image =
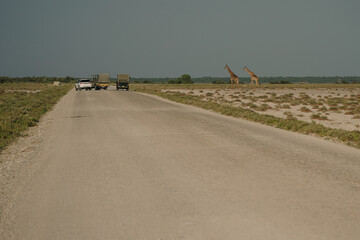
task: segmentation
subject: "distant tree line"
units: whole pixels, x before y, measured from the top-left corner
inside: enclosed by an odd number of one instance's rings
[[[348,84],[355,84],[360,83],[360,77],[351,77],[353,76],[345,77],[341,77],[337,76],[331,77],[314,77],[308,76],[306,77],[265,77],[259,78],[261,82],[267,83],[278,84],[300,83],[327,83]]]
[[[177,78],[132,78],[131,82],[134,83],[148,83],[146,84],[153,83],[159,83],[166,84],[164,83],[171,84],[190,84],[194,83],[194,82],[189,74],[183,74],[181,77]]]
[[[141,80],[134,80],[130,82],[134,83],[138,83],[151,84],[152,82],[152,80],[147,79],[143,79]]]
[[[229,84],[232,82],[230,80],[226,81],[225,80],[217,79],[218,80],[213,80],[212,83],[215,84]]]
[[[68,76],[59,78],[60,77],[45,77],[47,76],[36,77],[32,76],[34,77],[0,77],[0,83],[12,83],[25,82],[44,83],[53,83],[54,81],[58,81],[64,83],[68,83],[73,82],[77,79]]]
[[[262,83],[279,84],[304,83],[326,83],[349,84],[360,84],[360,77],[353,76],[343,77],[336,76],[332,77],[293,77],[259,77],[259,81]],[[230,84],[230,77],[209,77],[193,78],[188,74],[184,74],[179,78],[132,78],[131,81],[133,83],[157,83],[180,84],[202,83],[225,84]],[[8,82],[12,83],[21,82],[50,83],[57,81],[64,83],[74,82],[78,79],[69,76],[65,77],[48,77],[44,76],[34,77],[8,77],[4,76],[0,78],[0,83],[4,83]],[[250,83],[250,77],[240,77],[239,80],[240,83]]]
[[[277,81],[272,80],[274,81],[269,81],[270,84],[290,84],[292,83],[286,80],[275,80]]]

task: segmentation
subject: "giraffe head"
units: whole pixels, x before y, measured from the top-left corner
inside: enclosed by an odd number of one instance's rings
[[[246,69],[246,66],[244,66],[243,71]]]
[[[228,67],[227,63],[224,68],[224,69],[228,68]]]

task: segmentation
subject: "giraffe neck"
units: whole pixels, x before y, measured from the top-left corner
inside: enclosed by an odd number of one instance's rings
[[[234,74],[227,65],[226,68],[228,71],[230,75],[234,75]]]
[[[254,75],[254,73],[250,71],[246,66],[245,69],[250,75]]]

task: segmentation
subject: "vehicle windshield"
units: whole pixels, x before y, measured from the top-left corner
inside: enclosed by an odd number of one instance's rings
[[[90,80],[80,80],[80,82],[90,82]]]

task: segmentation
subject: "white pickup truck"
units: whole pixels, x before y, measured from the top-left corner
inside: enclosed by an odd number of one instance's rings
[[[76,82],[75,87],[76,91],[81,91],[82,89],[91,90],[93,87],[93,85],[90,79],[80,79]]]

